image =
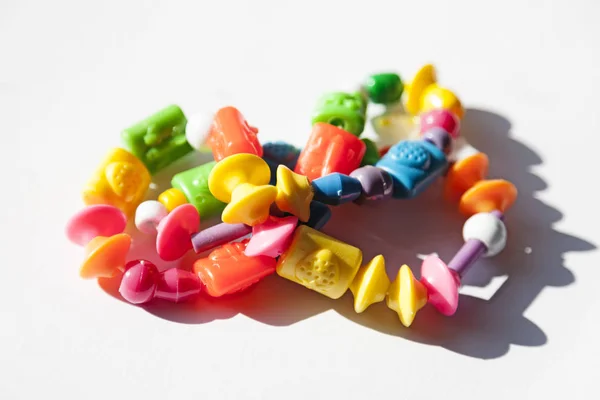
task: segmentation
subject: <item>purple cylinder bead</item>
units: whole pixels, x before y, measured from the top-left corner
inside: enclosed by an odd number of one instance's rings
[[[205,251],[210,250],[219,246],[236,240],[252,232],[252,228],[244,224],[233,224],[221,223],[201,231],[193,235],[191,239],[194,250],[197,253],[201,253]]]

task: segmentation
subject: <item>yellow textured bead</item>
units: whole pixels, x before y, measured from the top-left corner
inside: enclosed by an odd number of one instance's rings
[[[244,183],[235,187],[231,198],[231,202],[224,208],[222,215],[223,222],[231,224],[242,223],[251,226],[257,225],[266,221],[269,217],[271,204],[275,201],[277,190],[274,186],[268,185],[255,186],[255,185]]]
[[[277,169],[277,196],[275,201],[279,209],[297,216],[300,221],[307,222],[310,216],[310,204],[314,195],[311,184],[306,176],[295,173],[283,165],[279,165]]]
[[[82,197],[85,205],[100,204],[107,204],[112,205],[120,209],[129,217],[133,215],[137,207],[144,198],[151,181],[150,173],[142,162],[132,154],[125,150],[120,148],[114,148],[108,154],[85,186]]]
[[[396,278],[389,287],[387,299],[387,306],[392,310],[396,311],[402,324],[407,327],[411,325],[417,313],[427,302],[427,293],[426,289],[422,283],[415,279],[413,273],[407,265],[403,265],[399,270]]]
[[[184,193],[179,190],[175,188],[171,188],[161,193],[158,197],[158,201],[164,205],[166,209],[170,212],[177,207],[184,204],[189,203]]]
[[[301,225],[296,230],[290,246],[277,262],[277,273],[281,276],[322,294],[333,299],[341,297],[346,291],[355,277],[362,261],[362,254],[361,250],[322,233],[305,225]]]
[[[350,287],[354,297],[354,308],[357,313],[361,313],[365,310],[372,304],[380,302],[384,300],[387,292],[390,285],[390,281],[385,270],[385,261],[383,255],[378,255],[371,260],[368,264],[360,268]]]
[[[261,158],[253,154],[243,153],[239,153],[225,158],[216,164],[210,173],[208,179],[208,187],[213,196],[219,200],[226,203],[230,202],[234,191],[237,186],[244,183],[258,186],[268,184],[270,180],[270,170],[267,163]]]

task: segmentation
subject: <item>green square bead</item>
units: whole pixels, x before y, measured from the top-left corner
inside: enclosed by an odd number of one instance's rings
[[[187,120],[181,109],[176,105],[170,105],[142,121],[124,130],[121,134],[122,141],[125,148],[143,162],[152,175],[193,150],[186,139],[185,130]]]
[[[366,118],[367,101],[361,92],[351,93],[335,92],[326,94],[319,99],[312,115],[312,124],[319,122],[329,123],[358,136],[363,132]]]
[[[383,73],[372,75],[368,78],[364,87],[370,99],[373,103],[384,104],[390,104],[399,101],[404,89],[404,86],[400,76],[394,73]]]
[[[225,209],[226,204],[218,200],[213,196],[208,187],[208,176],[217,162],[213,161],[190,169],[179,173],[173,176],[171,183],[173,187],[183,192],[189,202],[196,207],[201,217],[207,219],[219,215]]]
[[[366,151],[361,163],[361,167],[367,165],[375,165],[380,158],[381,158],[379,152],[375,143],[371,140],[367,138],[360,139],[365,143],[366,147]]]

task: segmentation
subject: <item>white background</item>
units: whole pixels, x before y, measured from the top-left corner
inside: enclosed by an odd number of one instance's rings
[[[593,0],[547,1],[247,1],[44,1],[0,0],[0,119],[2,190],[0,198],[0,242],[3,268],[0,295],[0,398],[170,399],[443,398],[599,398],[600,353],[599,336],[598,174],[600,62],[600,2]],[[446,319],[428,307],[420,312],[413,327],[405,329],[383,302],[356,316],[349,293],[337,302],[273,275],[242,296],[173,307],[161,303],[144,309],[126,304],[77,274],[83,250],[66,241],[63,232],[68,217],[81,206],[80,189],[111,146],[118,145],[120,130],[173,102],[189,113],[233,104],[259,129],[261,140],[283,139],[302,146],[310,130],[309,114],[317,96],[324,92],[355,87],[369,72],[397,71],[407,80],[427,61],[437,66],[441,83],[457,91],[468,110],[463,133],[491,158],[491,175],[514,181],[521,197],[506,216],[510,238],[506,250],[495,259],[478,263],[468,276],[457,315]],[[437,252],[447,261],[461,244],[462,219],[454,207],[440,201],[438,184],[419,199],[358,208],[352,204],[339,208],[326,231],[364,249],[365,258],[383,253],[391,276],[403,262],[419,272],[417,253]],[[157,178],[165,183],[179,164]]]

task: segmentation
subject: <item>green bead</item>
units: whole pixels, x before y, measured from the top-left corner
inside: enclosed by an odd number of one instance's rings
[[[319,122],[329,123],[358,136],[363,132],[365,124],[366,118],[367,101],[360,92],[349,94],[350,93],[335,92],[326,94],[319,99],[312,115],[312,124]]]
[[[380,104],[389,104],[397,102],[400,98],[404,89],[404,86],[400,76],[394,73],[384,73],[380,74],[375,74],[370,76],[365,84],[365,88],[371,101]]]
[[[176,188],[183,192],[190,203],[195,206],[202,218],[207,219],[220,214],[226,206],[226,204],[218,200],[213,196],[208,187],[208,176],[217,162],[214,161],[201,165],[179,173],[173,176],[171,183],[172,187]]]
[[[186,118],[181,109],[175,105],[170,105],[142,121],[124,130],[120,135],[125,148],[143,162],[152,175],[193,150],[188,143],[185,136]]]
[[[361,167],[367,165],[375,165],[380,158],[381,158],[378,150],[376,144],[371,140],[366,138],[360,139],[365,143],[366,147],[366,151],[361,163]]]

